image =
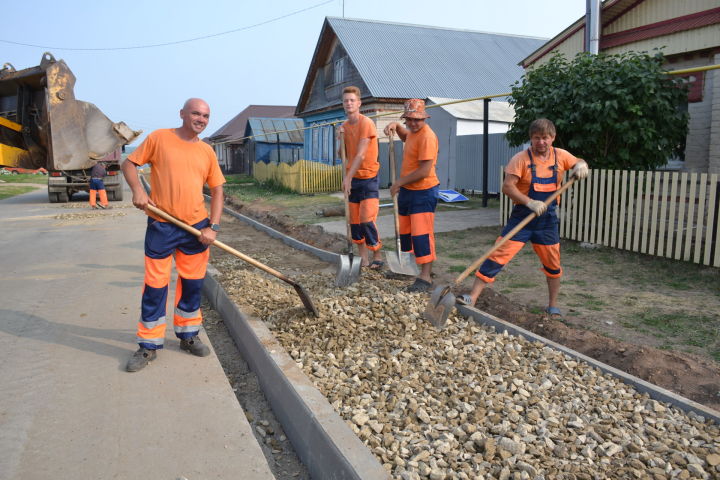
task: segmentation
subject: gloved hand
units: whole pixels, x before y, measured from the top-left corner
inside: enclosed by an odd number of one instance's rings
[[[571,171],[572,176],[573,176],[580,180],[586,178],[589,173],[589,168],[587,164],[584,160],[579,160],[574,166]]]
[[[529,209],[533,211],[538,217],[545,213],[547,209],[547,205],[543,202],[539,200],[533,200],[531,199],[526,205]]]

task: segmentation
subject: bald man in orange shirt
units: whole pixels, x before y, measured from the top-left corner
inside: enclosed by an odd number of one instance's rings
[[[163,349],[166,324],[166,308],[173,256],[178,273],[173,320],[174,333],[180,340],[180,348],[200,357],[209,355],[210,351],[198,336],[202,320],[200,308],[201,291],[209,256],[209,247],[216,239],[223,207],[223,186],[225,179],[220,170],[214,150],[197,136],[207,127],[211,110],[206,102],[195,97],[186,101],[179,114],[183,124],[177,128],[156,130],[124,161],[121,167],[126,180],[133,193],[132,203],[135,207],[144,211],[151,204],[201,231],[199,238],[168,222],[149,214],[145,238],[145,277],[141,307],[141,315],[137,327],[137,342],[139,347],[127,364],[126,370],[132,373],[143,368],[156,358],[158,349]],[[151,164],[151,192],[149,197],[139,180],[137,166]],[[207,183],[211,195],[210,214],[208,215],[202,190]]]

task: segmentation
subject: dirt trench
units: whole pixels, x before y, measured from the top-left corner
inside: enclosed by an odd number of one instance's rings
[[[477,308],[614,367],[716,410],[720,410],[720,365],[693,354],[681,352],[661,350],[648,345],[616,340],[586,329],[575,328],[560,321],[531,313],[528,307],[518,304],[490,287],[485,289],[477,304]],[[229,216],[223,223],[222,240],[249,255],[273,260],[273,267],[284,272],[332,271],[335,267],[285,246],[278,248],[278,243],[261,240],[270,238],[261,233],[247,235],[251,227]],[[319,225],[298,225],[290,216],[277,212],[275,208],[244,204],[228,199],[225,203],[232,209],[299,240],[322,249],[340,253],[346,248],[345,238],[341,235],[325,233]],[[438,268],[435,275],[434,283],[451,283],[457,275]]]

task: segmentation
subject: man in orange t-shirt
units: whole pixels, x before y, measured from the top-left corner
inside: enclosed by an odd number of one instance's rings
[[[387,136],[395,132],[404,143],[403,158],[400,176],[392,185],[390,191],[391,195],[398,195],[399,229],[402,251],[412,251],[421,270],[414,283],[406,289],[411,292],[423,292],[432,289],[432,262],[436,259],[434,235],[434,214],[437,204],[439,181],[435,170],[439,146],[437,137],[424,120],[430,117],[426,112],[424,100],[419,99],[409,99],[404,105],[403,118],[407,127],[406,129],[398,122],[392,122],[385,127],[384,132]]]
[[[382,245],[376,224],[379,209],[378,148],[377,130],[373,121],[360,113],[361,93],[358,87],[351,86],[344,88],[342,98],[347,119],[339,128],[339,135],[344,135],[344,142],[348,161],[342,185],[344,193],[348,195],[352,242],[358,245],[362,266],[368,266],[372,269],[381,269],[384,265],[381,253]],[[373,259],[370,263],[368,250],[373,251]]]
[[[175,335],[180,339],[180,348],[198,356],[207,356],[211,352],[198,336],[202,320],[200,308],[201,291],[209,256],[209,246],[216,238],[223,206],[223,185],[225,181],[212,148],[198,137],[208,124],[210,112],[208,104],[201,99],[193,98],[186,101],[180,113],[183,125],[177,128],[156,130],[124,161],[121,167],[126,180],[133,193],[132,201],[135,207],[144,211],[151,204],[201,231],[199,237],[149,214],[145,238],[145,278],[141,306],[141,315],[137,328],[137,340],[139,347],[127,364],[126,371],[137,372],[157,357],[157,350],[163,348],[166,323],[166,305],[174,253],[178,275],[173,323]],[[149,197],[139,180],[136,167],[151,164],[151,192]],[[205,184],[209,186],[211,197],[209,217],[202,191]]]
[[[546,276],[549,295],[548,306],[545,311],[550,316],[560,316],[561,313],[557,305],[562,270],[560,262],[559,221],[556,210],[559,198],[548,206],[543,202],[560,187],[565,171],[570,170],[571,174],[579,179],[586,178],[589,172],[587,163],[563,149],[552,147],[556,134],[555,126],[550,120],[542,118],[532,122],[529,129],[531,148],[514,155],[505,168],[506,175],[502,188],[503,193],[513,200],[514,206],[510,217],[499,238],[503,237],[530,214],[535,213],[536,217],[488,258],[477,271],[471,293],[457,298],[460,303],[474,305],[487,284],[493,282],[494,278],[509,261],[530,241],[543,266],[541,270]]]

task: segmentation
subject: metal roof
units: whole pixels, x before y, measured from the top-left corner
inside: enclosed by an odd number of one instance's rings
[[[215,132],[207,138],[212,141],[224,141],[228,139],[240,138],[245,134],[248,118],[253,117],[268,117],[279,118],[294,117],[295,106],[252,105],[250,105],[243,110]]]
[[[384,22],[328,17],[327,21],[333,30],[366,84],[372,96],[376,98],[424,98],[431,96],[450,98],[468,98],[509,92],[512,84],[521,78],[524,72],[518,63],[546,42],[543,38]]]
[[[302,119],[276,118],[262,118],[250,117],[247,123],[247,127],[245,131],[245,136],[253,136],[252,140],[256,142],[269,143],[293,143],[302,144],[304,141],[304,132],[298,129],[304,128]]]

